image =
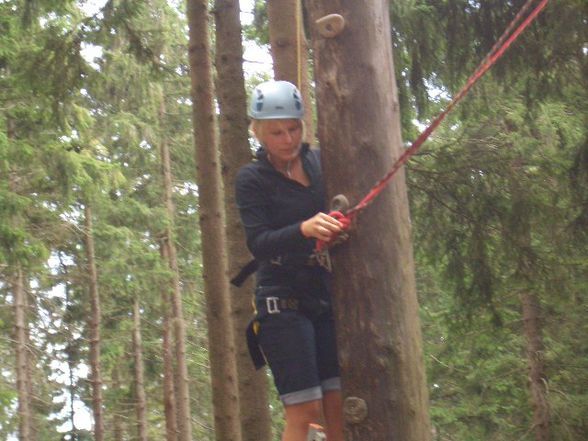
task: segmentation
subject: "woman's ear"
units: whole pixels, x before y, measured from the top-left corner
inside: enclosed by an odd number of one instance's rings
[[[257,120],[251,120],[251,122],[249,126],[249,130],[252,136],[253,137],[259,141],[260,140],[260,136],[262,136],[262,131],[260,125],[261,127],[261,122]]]

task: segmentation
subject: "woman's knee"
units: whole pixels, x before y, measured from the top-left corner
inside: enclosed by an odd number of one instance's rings
[[[308,402],[285,406],[285,414],[287,422],[307,424],[318,421],[321,417],[322,411],[321,400],[314,400]]]

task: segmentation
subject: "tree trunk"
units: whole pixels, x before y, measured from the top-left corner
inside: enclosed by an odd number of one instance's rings
[[[225,190],[226,231],[228,250],[228,275],[234,275],[252,258],[246,247],[244,234],[234,196],[235,177],[239,168],[251,160],[251,155],[248,139],[248,121],[246,117],[247,100],[244,85],[244,78],[242,66],[242,51],[239,1],[217,0],[215,4],[216,42],[217,92],[220,111],[220,148],[222,159],[222,171]],[[252,278],[240,288],[231,285],[230,292],[235,339],[242,441],[268,441],[272,440],[271,421],[268,400],[268,382],[264,370],[256,371],[250,359],[244,335],[245,330],[252,315],[251,301],[253,293]]]
[[[218,441],[240,440],[239,412],[233,327],[230,318],[229,297],[229,285],[227,275],[227,265],[222,188],[215,122],[215,111],[213,98],[212,65],[210,57],[209,16],[206,0],[189,0],[187,10],[189,30],[189,57],[191,72],[191,89],[196,162],[197,166],[196,172],[199,194],[199,218],[202,241],[203,275],[207,312],[212,391],[216,437]]]
[[[103,401],[102,390],[102,381],[100,361],[100,353],[101,337],[100,333],[101,319],[101,311],[95,257],[93,233],[92,211],[89,201],[85,205],[85,229],[84,236],[86,247],[86,251],[88,278],[90,301],[90,321],[89,325],[90,349],[90,362],[92,393],[92,404],[94,420],[94,435],[95,441],[104,441],[104,429],[102,405]]]
[[[431,439],[427,391],[415,283],[410,221],[404,171],[401,170],[373,204],[358,217],[349,241],[333,251],[334,268],[333,293],[342,377],[347,441],[422,441]],[[402,151],[398,103],[390,40],[389,5],[387,1],[366,2],[313,0],[308,3],[312,22],[332,12],[340,13],[346,20],[344,31],[333,38],[323,38],[313,27],[313,37],[319,122],[319,133],[327,191],[330,196],[343,192],[352,203],[357,203],[381,176],[385,174]]]
[[[173,358],[173,353],[171,345],[172,335],[170,324],[170,313],[166,303],[164,307],[162,346],[163,360],[163,387],[164,395],[163,400],[166,425],[166,441],[176,441],[178,432],[176,414],[176,401],[174,383]],[[168,302],[169,300],[169,295],[166,295]]]
[[[179,441],[191,441],[192,435],[188,369],[186,359],[186,335],[182,304],[182,295],[181,291],[174,230],[175,208],[173,201],[171,163],[169,147],[167,142],[164,138],[160,144],[160,150],[164,190],[163,195],[168,223],[164,235],[161,246],[161,254],[167,261],[172,276],[171,283],[171,291],[173,326],[175,337],[175,354],[177,375],[173,375],[173,365],[171,361],[169,344],[170,338],[169,314],[166,302],[169,298],[169,294],[164,290],[162,297],[164,304],[164,334],[163,338],[164,366],[164,403],[166,418],[166,436],[168,441],[174,441],[179,434]],[[163,95],[159,111],[160,121],[165,116],[165,99]],[[173,383],[175,378],[175,388]]]
[[[141,333],[140,306],[137,298],[135,298],[133,308],[133,345],[135,382],[136,400],[135,406],[137,419],[137,432],[139,441],[147,441],[147,414],[146,416],[147,407],[145,389],[142,338]]]
[[[67,356],[68,374],[69,407],[70,405],[68,418],[71,425],[70,438],[72,441],[76,441],[76,433],[77,431],[75,423],[75,405],[76,395],[75,380],[74,376],[75,362],[73,358],[73,351],[71,348],[72,342],[70,338],[67,344],[65,352]],[[64,285],[65,303],[66,311],[71,305],[70,285],[67,281]],[[63,263],[62,252],[58,253],[62,273],[63,272],[65,280],[69,280],[68,267]]]
[[[305,126],[305,142],[313,143],[315,139],[314,115],[310,90],[308,58],[308,45],[304,30],[301,7],[301,2],[297,0],[269,0],[267,3],[270,43],[273,62],[274,76],[276,80],[285,80],[297,85],[302,94],[305,110],[304,122]]]
[[[547,399],[546,381],[544,361],[544,349],[540,322],[541,310],[539,302],[536,296],[529,292],[523,292],[521,296],[525,336],[526,336],[526,351],[529,368],[529,385],[534,415],[533,416],[533,423],[535,438],[536,441],[550,441],[550,436],[549,426],[550,418],[549,406]]]
[[[35,422],[35,408],[45,405],[44,404],[41,399],[36,396],[34,392],[34,375],[33,371],[38,361],[35,355],[35,351],[31,350],[34,346],[32,345],[30,335],[31,329],[28,322],[28,319],[25,319],[25,346],[27,349],[27,360],[26,381],[28,394],[29,410],[31,414],[30,431],[30,437],[31,441],[36,441],[38,438],[38,431]],[[27,285],[23,283],[24,294],[23,299],[25,317],[29,315],[35,316],[35,311],[32,310],[29,301],[29,295]],[[23,282],[27,280],[27,276],[23,276]]]
[[[13,290],[14,302],[15,324],[15,345],[16,367],[16,377],[18,400],[19,441],[32,441],[32,428],[31,426],[32,416],[30,408],[30,402],[28,369],[27,336],[27,323],[25,305],[25,297],[24,280],[22,271],[19,264],[17,266],[14,278]]]
[[[163,375],[163,400],[166,425],[166,441],[176,441],[177,435],[176,402],[174,383],[174,374],[172,343],[172,335],[170,323],[171,321],[171,315],[169,305],[171,302],[171,297],[167,288],[163,288],[161,294],[161,308],[163,316],[162,345]],[[169,263],[169,253],[167,243],[168,239],[164,238],[161,242],[160,249],[162,260]]]
[[[123,435],[124,431],[123,426],[123,420],[120,411],[120,407],[117,407],[117,410],[112,413],[112,425],[113,441],[124,441]],[[119,366],[117,365],[112,369],[111,374],[112,382],[114,390],[120,390],[120,379]]]
[[[520,295],[526,345],[525,349],[529,371],[528,376],[528,384],[531,404],[533,409],[533,429],[536,441],[550,441],[550,413],[547,395],[547,378],[545,374],[544,355],[544,348],[542,335],[541,308],[537,295],[532,291],[536,277],[537,265],[533,248],[532,232],[532,225],[530,215],[532,208],[529,203],[527,194],[529,190],[522,184],[521,178],[524,174],[522,158],[518,158],[511,163],[512,172],[510,186],[512,203],[510,224],[510,245],[518,253],[514,284],[524,287]]]
[[[29,359],[29,355],[27,347],[29,332],[28,328],[26,291],[24,285],[24,277],[20,263],[15,263],[15,269],[13,279],[14,325],[15,358],[16,370],[16,383],[18,398],[18,409],[19,441],[33,441],[33,434],[31,404],[32,398]],[[15,120],[9,116],[6,119],[6,134],[7,138],[10,142],[16,137]],[[8,179],[8,184],[10,191],[14,192],[16,185],[16,174],[11,172]],[[12,223],[16,223],[16,219],[12,219]]]

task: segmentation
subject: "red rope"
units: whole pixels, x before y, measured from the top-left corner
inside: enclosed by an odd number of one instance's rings
[[[359,203],[347,211],[344,216],[347,220],[344,226],[349,225],[351,221],[357,214],[368,206],[381,192],[391,180],[395,174],[417,151],[455,106],[470,90],[477,81],[489,70],[519,36],[532,22],[547,5],[548,0],[542,0],[520,25],[510,34],[517,23],[535,0],[527,0],[527,1],[485,58],[481,62],[475,71],[468,79],[464,87],[459,91],[448,105],[417,138],[400,156],[386,175],[375,184]],[[317,251],[323,249],[327,244],[317,241]]]

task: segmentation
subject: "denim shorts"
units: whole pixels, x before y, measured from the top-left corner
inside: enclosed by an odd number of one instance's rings
[[[270,314],[261,319],[258,341],[265,357],[272,372],[275,384],[284,405],[291,405],[321,399],[324,392],[340,389],[340,378],[335,335],[334,321],[330,312],[325,313],[313,320],[309,319],[306,315],[294,310],[285,310],[275,314]]]

